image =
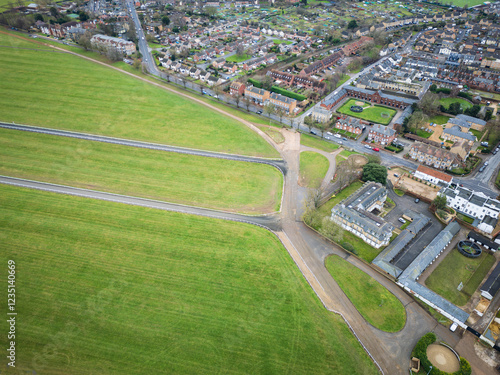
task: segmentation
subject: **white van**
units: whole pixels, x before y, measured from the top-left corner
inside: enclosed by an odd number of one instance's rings
[[[337,133],[334,135],[334,137],[339,138],[341,138],[341,135]]]

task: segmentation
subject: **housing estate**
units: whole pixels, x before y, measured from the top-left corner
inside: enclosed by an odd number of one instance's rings
[[[496,226],[500,212],[500,201],[491,198],[480,192],[475,192],[467,188],[452,184],[449,186],[441,189],[438,194],[446,197],[448,206],[453,207],[456,211],[478,220],[472,224],[480,230],[486,233],[491,234]]]
[[[135,43],[131,41],[127,41],[122,39],[100,34],[95,34],[91,39],[91,45],[95,48],[101,46],[105,48],[116,48],[116,50],[124,54],[130,55],[136,52],[136,47]]]
[[[462,158],[458,155],[448,150],[419,142],[415,142],[411,147],[409,153],[410,158],[424,164],[432,166],[437,169],[451,169],[459,167],[463,164]]]
[[[346,230],[359,237],[372,246],[378,248],[389,244],[393,229],[392,225],[373,213],[374,210],[381,210],[387,197],[387,189],[379,183],[372,182],[368,182],[350,196],[332,208],[331,220]]]

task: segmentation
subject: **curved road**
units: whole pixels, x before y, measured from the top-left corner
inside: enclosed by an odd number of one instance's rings
[[[126,146],[150,149],[171,152],[207,157],[246,162],[265,164],[270,165],[278,169],[284,174],[286,173],[286,165],[284,161],[280,159],[270,159],[232,154],[219,153],[215,152],[186,148],[172,146],[154,143],[138,141],[120,138],[110,137],[77,132],[24,125],[13,124],[0,122],[0,128],[23,131],[81,139],[100,142],[116,144]]]

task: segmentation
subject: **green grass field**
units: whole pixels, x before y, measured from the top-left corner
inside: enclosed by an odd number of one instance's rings
[[[240,63],[247,60],[252,58],[252,56],[247,54],[244,54],[240,56],[234,55],[231,56],[226,58],[226,61],[230,62],[239,63]]]
[[[11,8],[10,6],[12,3],[14,7],[20,6],[18,4],[19,1],[17,0],[0,0],[0,10],[6,10]],[[31,1],[25,0],[21,0],[23,4],[27,4],[26,5],[31,3]]]
[[[12,130],[0,129],[0,174],[16,177],[110,192],[190,205],[248,213],[275,212],[279,207],[282,190],[282,174],[271,166],[252,163],[247,163],[130,147]]]
[[[448,121],[450,117],[449,116],[439,115],[435,115],[429,119],[429,122],[435,123],[439,125],[446,124]]]
[[[466,100],[458,97],[449,97],[445,98],[441,98],[439,101],[440,104],[447,108],[453,103],[458,102],[460,103],[462,111],[473,106],[472,105],[472,104]]]
[[[253,131],[236,121],[177,95],[94,63],[67,54],[19,49],[5,48],[0,56],[0,68],[3,77],[0,89],[0,120],[107,135],[223,152],[272,157],[278,157],[279,153]],[[33,43],[37,48],[40,44]]]
[[[476,290],[495,262],[495,258],[490,254],[483,252],[479,258],[473,259],[463,256],[457,249],[453,249],[441,262],[425,282],[429,288],[456,305],[461,306],[465,305],[471,296]],[[463,289],[458,292],[457,287],[462,281]]]
[[[319,211],[323,217],[324,216],[331,215],[331,211],[334,206],[342,201],[352,194],[362,186],[364,182],[357,180],[334,196],[319,208]]]
[[[300,172],[299,181],[302,186],[313,188],[318,188],[323,180],[329,167],[329,163],[328,159],[324,156],[318,153],[309,151],[305,151],[300,153]]]
[[[482,4],[486,1],[482,0],[451,0],[448,2],[459,7],[463,7],[466,5],[469,7],[476,5]]]
[[[390,123],[397,111],[391,108],[376,105],[368,107],[369,106],[364,107],[363,112],[359,113],[351,111],[350,107],[354,105],[359,101],[355,99],[350,99],[336,110],[337,112],[372,122],[381,124],[386,125]],[[382,117],[382,114],[386,114],[388,117]]]
[[[340,317],[327,311],[316,297],[284,248],[272,233],[254,226],[168,212],[0,185],[0,240],[2,244],[0,277],[7,280],[7,259],[16,261],[16,308],[22,318],[18,325],[19,342],[16,354],[16,370],[33,373],[84,374],[143,374],[147,373],[204,374],[226,373],[239,374],[274,373],[311,374],[378,374],[376,368]],[[7,334],[0,336],[0,346],[7,348]],[[6,319],[2,319],[0,327],[3,332],[9,331]],[[7,288],[1,288],[1,301],[7,301]],[[1,305],[0,312],[5,316],[6,303]],[[4,355],[0,364],[4,368],[7,361]]]
[[[332,276],[363,317],[373,326],[383,331],[390,332],[396,332],[400,330],[404,327],[406,319],[406,313],[404,307],[396,297],[380,284],[368,275],[348,262],[337,256],[333,255],[328,257],[325,262],[326,267]]]
[[[305,134],[301,134],[300,137],[300,141],[302,145],[320,150],[327,152],[331,152],[337,150],[339,147],[339,145],[335,144],[322,139]]]

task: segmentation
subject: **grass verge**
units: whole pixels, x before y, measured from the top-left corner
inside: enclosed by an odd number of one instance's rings
[[[322,139],[318,138],[305,134],[301,134],[300,137],[300,141],[302,145],[320,150],[327,152],[332,152],[338,149],[339,145],[326,141]]]
[[[76,139],[4,129],[0,129],[0,174],[72,186],[203,207],[250,213],[274,212],[279,205],[282,189],[282,175],[274,167],[252,163],[247,163],[130,147]]]
[[[465,257],[458,250],[453,249],[426,280],[426,285],[432,290],[456,305],[461,306],[465,305],[495,262],[495,258],[490,254],[483,252],[480,257],[474,259]],[[462,282],[464,287],[461,291],[457,290],[458,285]]]
[[[326,267],[332,276],[363,317],[367,320],[368,323],[381,330],[387,332],[395,332],[399,331],[404,327],[406,319],[406,313],[404,307],[398,299],[383,286],[364,272],[338,256],[332,255],[327,258],[325,262]]]
[[[278,152],[254,132],[237,121],[173,93],[113,70],[69,54],[10,48],[4,50],[0,58],[0,68],[3,78],[0,88],[0,120],[79,131],[168,144],[231,153],[271,157],[279,157]],[[40,46],[33,42],[34,47]]]
[[[17,364],[22,372],[74,374],[81,373],[118,374],[171,373],[182,374],[226,372],[236,374],[263,373],[329,374],[332,369],[341,374],[378,374],[377,369],[341,318],[327,311],[314,294],[286,251],[274,235],[263,229],[245,224],[193,216],[0,185],[0,239],[2,246],[0,261],[6,265],[9,258],[16,261],[16,286],[19,291],[16,306],[23,313],[22,344],[16,348]],[[2,267],[0,276],[7,279],[7,267]],[[9,328],[5,319],[0,325],[4,332]],[[7,289],[3,288],[0,298],[6,300]],[[7,345],[5,334],[0,340],[3,346]]]
[[[324,156],[318,153],[309,151],[305,151],[300,153],[300,171],[299,182],[301,186],[313,188],[318,188],[323,180],[329,167],[329,163],[328,159]]]

